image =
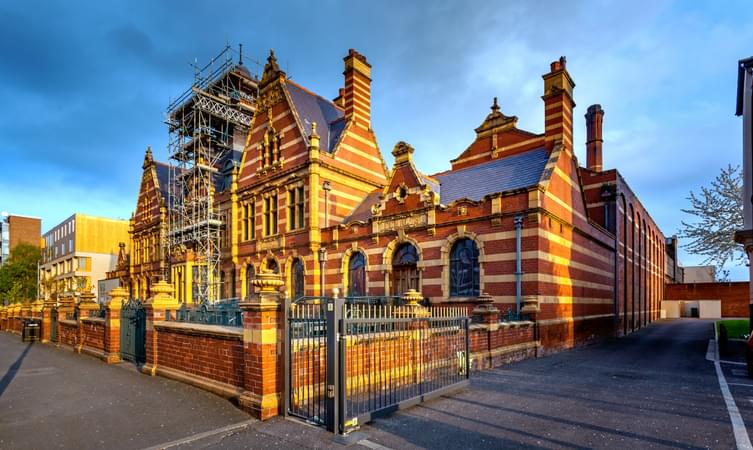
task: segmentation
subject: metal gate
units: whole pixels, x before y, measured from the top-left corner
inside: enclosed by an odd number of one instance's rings
[[[287,341],[285,347],[285,412],[338,433],[347,433],[376,416],[407,407],[467,385],[469,376],[469,318],[464,308],[440,307],[427,308],[405,305],[386,304],[382,301],[363,303],[331,298],[304,298],[296,302],[286,302],[285,315]]]
[[[302,297],[292,302],[288,299],[285,306],[286,316],[285,321],[286,325],[285,380],[285,413],[318,425],[327,425],[326,388],[328,352],[326,307],[330,304],[332,299],[315,297]]]
[[[140,300],[132,299],[123,302],[120,319],[120,346],[121,358],[139,364],[146,362],[146,313],[144,306]]]
[[[58,312],[57,308],[52,308],[50,314],[50,339],[53,343],[58,341],[57,333],[58,317]]]

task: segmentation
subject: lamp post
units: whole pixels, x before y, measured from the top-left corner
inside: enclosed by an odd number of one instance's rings
[[[325,212],[324,227],[322,228],[326,228],[329,226],[328,215],[329,211],[328,202],[329,193],[331,190],[331,185],[329,181],[324,181],[322,187],[324,191],[325,201]]]
[[[324,246],[320,246],[318,250],[318,259],[320,267],[320,296],[324,297],[326,293],[325,284],[325,274],[327,255],[327,251]]]

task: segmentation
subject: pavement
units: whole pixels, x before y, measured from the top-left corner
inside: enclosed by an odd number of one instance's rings
[[[717,380],[714,363],[706,359],[708,343],[713,336],[712,321],[683,319],[656,323],[629,336],[533,360],[528,360],[473,375],[469,388],[364,425],[347,448],[395,449],[578,448],[736,448],[730,417]],[[0,399],[0,448],[143,448],[153,446],[184,449],[211,448],[345,448],[323,430],[280,417],[266,422],[255,421],[219,397],[170,380],[138,374],[128,363],[110,367],[95,359],[44,345],[21,344],[19,337],[0,332]],[[753,383],[738,360],[720,364],[745,424],[753,424]]]

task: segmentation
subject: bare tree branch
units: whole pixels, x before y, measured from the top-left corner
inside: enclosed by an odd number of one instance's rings
[[[703,264],[714,264],[719,268],[723,267],[728,263],[739,265],[744,262],[745,256],[740,246],[734,242],[734,232],[743,228],[742,177],[739,166],[728,165],[727,169],[722,169],[719,175],[711,182],[710,186],[702,186],[698,194],[692,191],[687,199],[690,203],[690,207],[681,211],[694,217],[692,221],[682,221],[679,235],[689,241],[683,247],[690,253],[705,257]]]

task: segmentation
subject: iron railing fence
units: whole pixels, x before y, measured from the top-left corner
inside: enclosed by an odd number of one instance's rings
[[[182,304],[180,308],[174,311],[167,311],[165,316],[167,321],[182,322],[239,327],[243,327],[242,312],[239,307],[237,298],[234,298],[214,303],[203,303],[192,305]]]
[[[351,305],[360,305],[364,304],[371,305],[390,305],[397,306],[404,305],[405,303],[400,296],[351,296],[344,299],[346,304]]]

